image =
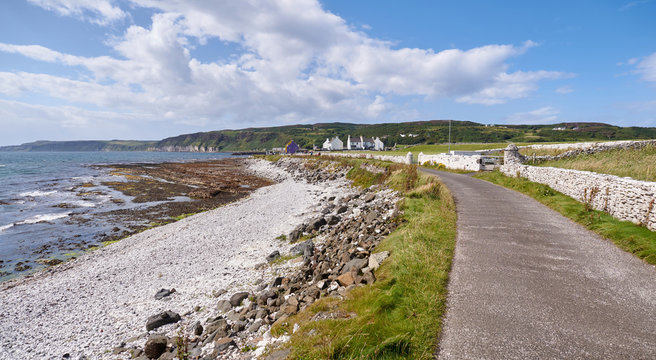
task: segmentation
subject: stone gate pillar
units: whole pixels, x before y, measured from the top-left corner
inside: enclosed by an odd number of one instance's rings
[[[504,164],[506,165],[515,164],[519,164],[523,163],[524,159],[524,158],[519,152],[519,150],[517,146],[513,144],[510,144],[505,148],[504,153]]]
[[[408,152],[406,156],[406,164],[412,164],[413,162],[413,156],[411,152]]]

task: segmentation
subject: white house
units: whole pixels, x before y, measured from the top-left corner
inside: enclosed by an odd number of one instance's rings
[[[379,151],[383,151],[385,150],[385,146],[383,142],[381,141],[379,137],[376,137],[374,140],[374,150]]]
[[[331,140],[327,138],[322,147],[323,150],[343,150],[343,142],[337,137],[335,137]]]
[[[347,141],[347,150],[384,150],[384,143],[378,138],[374,139],[361,136],[351,138],[349,134]]]

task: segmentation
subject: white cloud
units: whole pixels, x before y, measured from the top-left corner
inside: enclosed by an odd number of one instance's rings
[[[118,6],[114,5],[112,0],[27,0],[31,3],[46,9],[54,11],[62,15],[78,17],[91,22],[103,25],[124,18],[128,15]]]
[[[147,114],[162,121],[201,125],[210,124],[220,128],[256,124],[394,118],[400,113],[410,113],[402,106],[394,105],[392,99],[399,96],[422,96],[430,99],[451,98],[459,102],[492,105],[528,96],[537,89],[540,81],[568,77],[566,73],[551,71],[511,71],[507,61],[538,45],[530,41],[518,46],[493,44],[470,49],[450,49],[441,51],[413,48],[397,48],[395,44],[371,38],[364,33],[353,29],[341,18],[324,10],[317,0],[289,0],[217,1],[209,5],[205,0],[130,0],[130,6],[152,8],[157,11],[149,28],[131,25],[121,37],[109,39],[108,43],[119,56],[85,57],[62,53],[39,45],[0,44],[0,51],[20,54],[37,60],[84,68],[92,75],[75,80],[44,74],[0,72],[0,92],[13,98],[35,92],[80,105],[88,104],[112,111]],[[100,23],[106,23],[130,16],[113,1],[70,0],[30,0],[38,5],[63,15],[76,16]],[[191,40],[196,39],[202,46],[209,37],[239,45],[236,54],[210,62],[202,62],[192,56]]]
[[[574,89],[570,86],[561,86],[556,89],[555,92],[559,94],[568,94],[574,92]]]
[[[645,57],[641,59],[637,63],[635,72],[641,76],[643,80],[652,82],[656,82],[656,52],[652,54]]]
[[[546,106],[538,109],[526,112],[518,112],[511,115],[506,118],[505,122],[509,124],[546,124],[558,122],[558,118],[557,116],[560,112],[556,109],[550,106]]]

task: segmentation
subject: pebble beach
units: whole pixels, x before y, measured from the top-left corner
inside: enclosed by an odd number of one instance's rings
[[[130,358],[125,354],[114,354],[111,350],[129,341],[136,346],[143,346],[147,336],[145,326],[147,317],[168,310],[184,315],[181,324],[165,325],[157,330],[163,333],[171,332],[180,325],[188,326],[212,316],[216,302],[225,292],[246,291],[253,292],[261,280],[272,276],[272,272],[285,270],[258,266],[273,251],[285,252],[290,245],[277,238],[320,212],[320,199],[332,196],[343,196],[351,191],[348,182],[342,178],[319,185],[297,180],[284,171],[263,160],[249,160],[249,169],[257,175],[275,180],[275,184],[258,189],[245,199],[162,226],[151,229],[29,277],[0,284],[0,359],[113,359]],[[155,299],[154,295],[161,289],[176,289],[173,294],[163,299]]]

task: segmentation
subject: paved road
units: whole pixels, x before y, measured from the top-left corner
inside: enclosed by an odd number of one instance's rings
[[[656,269],[530,198],[524,195],[468,176],[427,170],[438,175],[453,194],[457,204],[458,230],[456,250],[449,286],[448,306],[438,355],[440,359],[656,359]]]

